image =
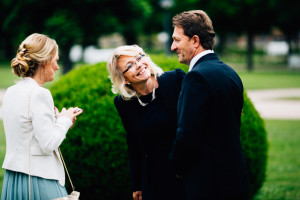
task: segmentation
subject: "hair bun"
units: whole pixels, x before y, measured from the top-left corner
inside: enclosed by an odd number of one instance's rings
[[[27,50],[22,49],[22,50],[18,52],[17,56],[11,61],[11,66],[13,70],[14,74],[15,74],[19,77],[31,77],[34,73],[36,69],[38,64],[26,56],[26,52]]]

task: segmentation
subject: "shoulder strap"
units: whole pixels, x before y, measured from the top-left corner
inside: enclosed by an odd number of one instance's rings
[[[28,173],[29,177],[29,200],[31,200],[31,173],[30,168],[31,170],[30,165],[30,132],[29,128],[30,120],[30,100],[31,94],[33,90],[34,89],[32,89],[29,94],[28,105],[28,127],[27,125],[28,129],[28,155],[29,161],[28,165],[29,165]]]
[[[31,179],[30,162],[30,132],[29,128],[30,120],[30,100],[31,94],[33,90],[34,89],[32,89],[29,94],[28,107],[28,144],[29,150],[28,149],[29,164],[29,172],[28,170],[29,178],[29,200],[31,200]],[[68,176],[71,186],[74,192],[75,188],[76,187],[74,187],[69,174],[65,163],[60,149],[59,147],[58,150],[60,154],[60,156],[62,160],[63,164]]]
[[[73,191],[75,191],[75,188],[72,183],[71,178],[69,174],[65,163],[60,149],[59,147],[58,150],[60,154],[64,167],[67,173],[67,175],[71,185]]]

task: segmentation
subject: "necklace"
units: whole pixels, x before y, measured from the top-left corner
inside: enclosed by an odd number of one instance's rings
[[[154,85],[152,93],[152,97],[151,102],[156,98],[155,93],[155,82],[154,80]],[[145,106],[149,103],[144,103],[140,100],[138,96],[137,95],[138,102],[139,102],[141,106]],[[156,80],[156,77],[155,78]]]

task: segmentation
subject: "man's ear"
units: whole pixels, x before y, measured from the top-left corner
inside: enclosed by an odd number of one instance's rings
[[[192,37],[192,40],[195,48],[197,48],[201,45],[199,36],[195,35]]]

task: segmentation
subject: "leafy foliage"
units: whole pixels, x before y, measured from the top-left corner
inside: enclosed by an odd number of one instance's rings
[[[100,196],[104,199],[130,199],[131,194],[125,137],[125,132],[118,114],[113,103],[114,96],[111,92],[111,85],[106,68],[106,63],[99,63],[101,64],[83,66],[73,70],[52,85],[51,89],[55,102],[56,107],[60,109],[63,107],[78,106],[85,110],[81,117],[80,115],[74,128],[70,130],[66,138],[61,147],[68,167],[76,187],[82,194],[82,199],[92,199],[96,196]],[[261,186],[265,178],[267,151],[268,146],[263,121],[253,106],[245,92],[245,100],[242,118],[241,135],[242,146],[248,166],[251,185],[251,196],[253,197]],[[187,71],[188,67],[185,65],[179,64],[177,58],[151,55],[152,60],[160,66],[166,71],[181,68]]]
[[[91,66],[83,66],[72,71],[62,78],[51,87],[52,93],[55,100],[55,104],[60,110],[64,107],[77,106],[84,110],[83,114],[79,116],[74,128],[69,131],[67,135],[67,139],[63,142],[61,149],[76,189],[81,192],[81,199],[95,199],[96,196],[102,199],[130,199],[130,189],[129,172],[127,160],[127,152],[125,140],[125,133],[121,122],[113,103],[114,95],[110,92],[111,84],[107,73],[105,63]]]
[[[241,121],[241,136],[240,136],[242,144],[243,151],[246,161],[248,167],[248,171],[250,184],[250,194],[252,198],[255,195],[261,187],[265,179],[266,170],[267,164],[267,154],[268,148],[267,135],[263,121],[254,107],[252,103],[248,97],[246,93],[244,93],[244,104],[242,116]]]

